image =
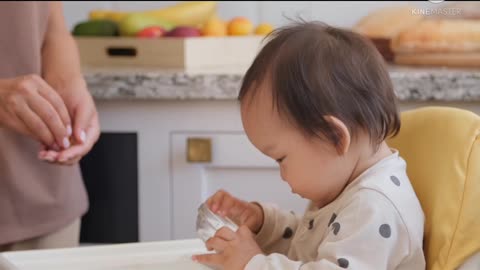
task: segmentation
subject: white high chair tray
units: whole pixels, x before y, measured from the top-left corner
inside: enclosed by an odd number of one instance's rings
[[[194,254],[210,253],[206,250],[204,243],[199,239],[182,240],[109,245],[80,247],[76,248],[24,251],[0,253],[14,267],[10,269],[27,270],[106,270],[159,270],[163,269],[180,270],[186,269],[193,270],[209,270],[210,268],[192,261],[190,257]],[[2,267],[0,262],[0,269],[8,269],[7,266]]]

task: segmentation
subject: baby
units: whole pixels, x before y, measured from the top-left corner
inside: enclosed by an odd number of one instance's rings
[[[386,139],[397,134],[401,126],[392,85],[386,66],[381,56],[370,42],[357,33],[315,22],[301,22],[273,31],[268,42],[259,53],[244,77],[239,96],[243,126],[250,141],[260,151],[278,162],[281,176],[295,193],[311,202],[302,218],[265,203],[244,201],[220,190],[206,201],[213,212],[230,218],[241,226],[236,232],[224,227],[206,242],[207,249],[217,252],[192,257],[198,262],[229,270],[244,269],[328,269],[383,270],[388,269],[409,270],[426,269],[422,247],[424,222],[424,214],[406,173],[406,164],[397,150],[387,146]]]

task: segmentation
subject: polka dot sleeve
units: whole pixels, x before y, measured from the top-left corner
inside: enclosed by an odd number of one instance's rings
[[[292,212],[288,212],[278,209],[275,205],[271,204],[257,203],[262,207],[264,214],[264,222],[262,227],[256,236],[256,240],[263,252],[268,254],[273,253],[277,253],[286,254],[289,248],[295,232],[297,229],[299,218]]]

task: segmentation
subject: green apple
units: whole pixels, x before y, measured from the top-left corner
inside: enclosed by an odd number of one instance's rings
[[[118,25],[114,22],[109,20],[101,19],[85,21],[76,24],[71,33],[75,36],[118,36]]]
[[[176,26],[171,23],[145,14],[139,13],[133,13],[126,16],[120,21],[119,25],[119,29],[120,35],[125,36],[134,36],[140,31],[148,27],[155,26],[159,26],[163,28],[168,31]]]

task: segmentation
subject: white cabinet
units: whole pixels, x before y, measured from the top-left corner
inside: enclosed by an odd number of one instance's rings
[[[222,188],[245,200],[256,200],[276,203],[280,206],[302,213],[308,203],[298,196],[291,194],[289,186],[280,177],[278,164],[258,151],[250,142],[243,131],[237,100],[228,100],[142,101],[135,101],[97,101],[102,131],[109,132],[136,132],[138,136],[138,165],[139,215],[140,241],[151,241],[181,239],[195,237],[195,224],[198,206],[212,194]],[[208,138],[211,142],[212,161],[203,163],[188,162],[186,156],[188,138]]]
[[[243,132],[188,133],[172,133],[172,152],[173,157],[172,170],[173,221],[172,225],[173,235],[175,239],[191,238],[196,236],[195,231],[195,223],[198,206],[219,189],[223,189],[240,198],[249,201],[254,200],[272,202],[285,209],[301,212],[305,210],[307,201],[291,193],[288,184],[280,179],[278,164],[255,149]],[[187,162],[188,138],[199,138],[209,140],[211,144],[211,162]]]

